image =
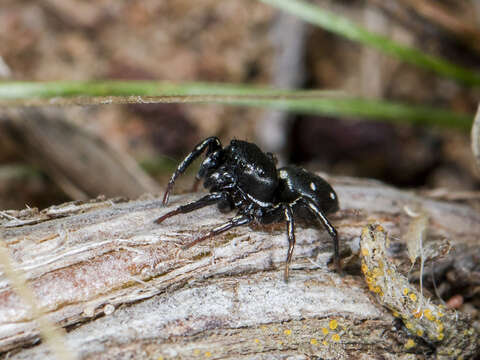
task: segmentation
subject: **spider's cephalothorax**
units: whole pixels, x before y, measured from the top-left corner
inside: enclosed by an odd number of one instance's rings
[[[196,146],[192,152],[182,161],[170,179],[162,203],[167,204],[176,179],[192,162],[206,150],[206,156],[199,169],[194,186],[196,188],[200,180],[204,178],[204,185],[211,193],[194,202],[180,206],[157,219],[155,223],[160,223],[171,216],[192,211],[216,203],[222,212],[238,208],[238,214],[229,221],[213,229],[205,235],[196,239],[185,247],[188,248],[204,240],[237,226],[248,224],[255,220],[263,224],[281,221],[286,221],[289,244],[285,269],[285,279],[288,280],[289,267],[295,243],[294,218],[315,218],[323,224],[332,238],[334,245],[334,260],[338,270],[340,266],[337,232],[327,219],[326,214],[337,211],[339,207],[336,193],[324,179],[299,167],[289,166],[277,169],[274,156],[270,153],[264,153],[255,144],[238,140],[232,140],[228,147],[223,148],[217,137],[209,137]]]

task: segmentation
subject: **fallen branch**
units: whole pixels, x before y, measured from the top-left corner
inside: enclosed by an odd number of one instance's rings
[[[410,334],[403,328],[394,329],[394,316],[371,295],[361,273],[359,259],[345,260],[344,273],[340,275],[327,266],[332,256],[331,238],[321,228],[297,226],[297,243],[292,261],[289,284],[283,281],[283,269],[287,248],[285,224],[269,227],[241,227],[187,250],[181,250],[181,245],[229,218],[212,207],[170,219],[158,226],[152,221],[167,210],[200,196],[193,194],[172,197],[169,208],[162,208],[160,199],[148,198],[127,202],[117,199],[70,203],[37,212],[33,209],[0,212],[0,237],[8,247],[12,261],[25,275],[36,297],[40,309],[50,320],[67,328],[66,345],[83,358],[96,357],[116,359],[119,355],[137,358],[249,358],[259,353],[277,358],[298,354],[339,359],[380,356],[399,357],[408,352],[424,353],[433,350],[427,343],[420,343],[414,348],[405,347]],[[419,205],[430,217],[428,242],[448,240],[455,249],[442,261],[444,267],[452,265],[464,255],[479,254],[480,215],[470,206],[427,199],[371,181],[329,178],[339,196],[342,210],[330,217],[339,232],[343,255],[358,252],[362,227],[371,222],[381,223],[389,232],[393,259],[399,271],[408,271],[409,262],[405,244],[400,239],[411,220],[403,210],[404,206]],[[50,350],[44,343],[25,349],[20,347],[38,343],[39,331],[27,305],[16,293],[5,277],[0,282],[0,351],[16,350],[9,354],[10,359],[44,359]]]

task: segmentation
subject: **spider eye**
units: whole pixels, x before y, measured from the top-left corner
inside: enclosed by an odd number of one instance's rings
[[[317,189],[317,188],[314,182],[311,182],[310,185],[311,190],[316,191]]]
[[[330,193],[330,198],[333,200],[337,199],[336,198],[336,197],[335,193],[331,192]]]

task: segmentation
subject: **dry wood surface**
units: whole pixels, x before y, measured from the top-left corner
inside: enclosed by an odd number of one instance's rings
[[[428,244],[451,242],[453,250],[437,263],[437,268],[453,267],[467,255],[478,255],[478,235],[480,231],[480,214],[468,205],[429,199],[372,181],[344,178],[329,178],[339,197],[341,210],[329,217],[339,232],[345,269],[341,275],[331,267],[332,249],[331,239],[321,227],[297,224],[297,239],[288,284],[283,279],[283,268],[287,250],[285,225],[240,227],[187,250],[182,250],[181,246],[232,216],[210,207],[169,219],[160,225],[152,223],[156,218],[172,208],[197,198],[200,194],[173,196],[168,207],[162,207],[160,198],[145,196],[134,201],[101,198],[85,202],[73,202],[39,211],[33,209],[0,212],[0,238],[7,246],[12,260],[25,275],[40,307],[50,320],[66,328],[65,343],[72,353],[82,359],[215,359],[220,358],[243,359],[301,359],[312,358],[335,359],[408,359],[432,353],[432,347],[420,341],[414,349],[406,347],[409,336],[407,331],[368,289],[360,269],[359,253],[362,228],[369,223],[380,223],[389,232],[391,256],[401,271],[407,271],[410,265],[405,243],[401,238],[412,219],[404,212],[404,206],[420,208],[429,215]],[[0,349],[6,359],[45,359],[50,353],[48,347],[40,339],[35,318],[4,276],[0,280]]]

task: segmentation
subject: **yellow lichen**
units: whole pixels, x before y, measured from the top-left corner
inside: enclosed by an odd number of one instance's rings
[[[255,340],[254,338],[254,342],[258,344],[260,343],[260,341],[257,337]]]
[[[384,266],[384,265],[383,261],[379,260],[378,262],[378,266],[381,271],[383,272]]]
[[[424,309],[424,315],[428,320],[433,321],[435,320],[435,317],[432,313],[430,309],[426,309],[425,311]]]
[[[338,334],[333,334],[331,338],[332,340],[332,341],[336,342],[340,341],[340,335]]]
[[[317,339],[313,338],[310,340],[310,344],[313,345],[317,345],[318,344]]]
[[[286,329],[285,331],[284,329],[284,334],[288,336],[292,334],[292,331],[290,329]]]
[[[375,278],[380,276],[381,274],[382,276],[382,272],[378,267],[374,267],[376,268],[373,268],[372,272],[372,276]]]
[[[412,348],[416,346],[416,344],[414,340],[412,339],[408,339],[404,346],[407,350]]]
[[[366,274],[368,272],[368,268],[366,264],[363,262],[361,266],[361,269],[364,274]]]
[[[369,231],[370,230],[366,227],[365,226],[362,230],[362,237],[367,236]],[[363,250],[363,247],[362,248]]]
[[[409,297],[412,301],[416,301],[417,299],[417,297],[415,293],[410,293]]]
[[[405,296],[407,296],[409,292],[409,289],[408,288],[404,288],[403,291],[402,291]]]
[[[329,325],[330,329],[335,330],[337,328],[338,324],[337,320],[333,319],[331,321],[330,319]]]
[[[437,322],[437,331],[439,332],[443,332],[444,328],[444,326],[441,322]]]
[[[321,329],[323,334],[326,335],[330,332],[329,331],[327,328],[324,327]]]
[[[419,337],[423,336],[424,332],[422,329],[418,329],[416,333],[418,337],[419,335]]]

